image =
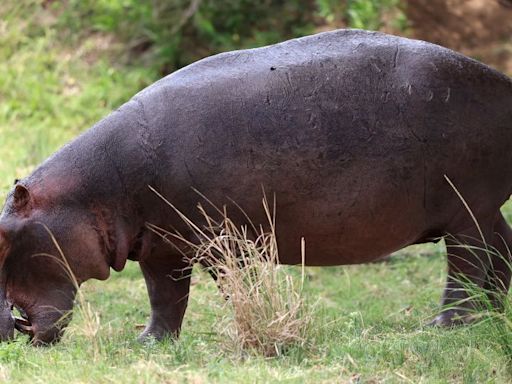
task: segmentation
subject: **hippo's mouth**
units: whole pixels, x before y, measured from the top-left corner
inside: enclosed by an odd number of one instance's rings
[[[30,335],[31,339],[34,335],[32,325],[25,311],[17,306],[13,306],[17,309],[21,317],[14,317],[14,321],[15,329],[24,334]]]

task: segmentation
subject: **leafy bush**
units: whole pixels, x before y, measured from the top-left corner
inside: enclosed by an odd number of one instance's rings
[[[397,8],[400,4],[400,0],[349,0],[347,10],[348,22],[351,27],[376,30],[380,29],[383,25],[383,21],[382,17],[384,13]],[[397,21],[400,22],[403,16],[400,14]]]
[[[171,1],[157,0],[151,1],[121,0],[71,0],[65,7],[62,20],[74,32],[88,30],[114,33],[126,44],[128,50],[137,54],[143,53],[147,60],[167,72],[185,65],[207,55],[223,51],[264,45],[312,32],[313,28],[312,20],[315,10],[313,1],[286,1],[288,2],[268,0],[257,2],[246,0],[227,0],[222,2],[211,0],[175,0]]]
[[[61,19],[64,26],[75,34],[94,31],[112,33],[125,44],[130,60],[142,59],[166,73],[190,63],[205,56],[223,51],[261,46],[312,33],[320,27],[324,29],[339,26],[372,29],[379,29],[382,25],[382,15],[390,10],[397,10],[400,0],[350,0],[346,1],[324,0],[294,0],[290,1],[266,0],[255,2],[248,0],[170,0],[71,0],[66,3],[55,3],[56,8],[62,11]],[[398,17],[403,18],[403,13],[398,13]]]

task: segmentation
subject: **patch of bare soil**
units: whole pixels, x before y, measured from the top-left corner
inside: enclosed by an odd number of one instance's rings
[[[405,11],[411,27],[413,37],[445,46],[480,60],[510,75],[512,74],[512,0],[407,0]]]

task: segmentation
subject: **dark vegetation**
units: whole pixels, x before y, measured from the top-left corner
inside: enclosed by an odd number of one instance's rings
[[[386,23],[394,25],[397,29],[405,27],[405,17],[396,8],[400,0],[350,0],[346,1],[324,0],[293,0],[289,1],[271,0],[256,1],[244,0],[175,0],[171,1],[159,0],[148,1],[126,0],[71,0],[64,5],[55,1],[49,5],[61,14],[61,21],[70,37],[76,39],[85,34],[101,32],[113,34],[123,45],[126,51],[125,61],[135,65],[143,64],[155,67],[162,73],[167,73],[208,55],[224,51],[261,46],[312,33],[322,28],[329,29],[333,26],[346,26],[358,28],[379,29]],[[386,16],[393,10],[392,20]]]

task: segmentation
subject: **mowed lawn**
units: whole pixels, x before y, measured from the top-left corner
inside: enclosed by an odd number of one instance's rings
[[[285,355],[275,358],[248,356],[242,359],[224,350],[219,328],[226,313],[223,300],[207,274],[197,270],[180,341],[140,345],[135,340],[150,312],[144,282],[136,264],[132,262],[122,273],[114,273],[106,282],[90,281],[83,285],[85,303],[77,313],[62,342],[50,348],[33,348],[27,345],[25,336],[19,335],[14,342],[0,344],[0,382],[41,383],[135,383],[276,382],[299,383],[307,382],[400,383],[479,383],[486,382],[507,383],[512,380],[510,367],[491,322],[449,330],[425,327],[439,309],[438,304],[445,278],[446,264],[442,244],[409,247],[384,262],[366,265],[329,268],[307,268],[306,295],[316,306],[310,347],[290,349]],[[63,42],[55,18],[50,13],[34,12],[37,2],[21,1],[0,4],[0,197],[3,201],[14,179],[26,176],[35,166],[65,142],[75,136],[158,77],[152,70],[116,64],[116,42],[106,35],[91,35],[68,44]],[[297,276],[301,271],[289,266],[290,274]],[[503,209],[512,218],[512,207]]]

